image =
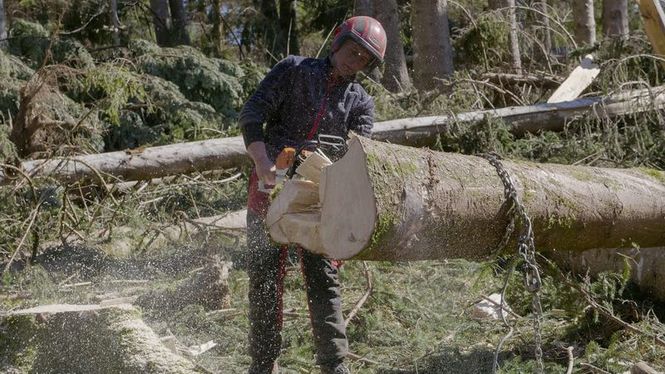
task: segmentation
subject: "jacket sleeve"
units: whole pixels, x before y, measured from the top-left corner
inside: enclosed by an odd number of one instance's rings
[[[349,130],[354,132],[360,136],[369,137],[371,136],[374,123],[374,111],[375,107],[373,98],[363,91],[363,94],[356,105],[350,111]]]
[[[289,82],[288,78],[289,72],[291,67],[295,66],[296,62],[294,56],[288,56],[273,67],[261,82],[255,93],[251,96],[245,104],[239,116],[239,127],[242,133],[244,142],[246,146],[256,141],[264,141],[263,125],[267,118],[276,111],[283,99],[284,94],[289,91],[284,86]]]

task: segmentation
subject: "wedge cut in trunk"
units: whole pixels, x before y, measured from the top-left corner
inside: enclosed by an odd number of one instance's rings
[[[297,200],[302,193],[291,192],[278,194],[269,211],[268,225],[271,236],[278,242],[299,244],[313,252],[340,259],[399,260],[413,260],[455,258],[477,259],[491,255],[501,241],[509,220],[508,207],[504,197],[504,187],[495,170],[483,157],[444,153],[384,143],[352,136],[347,154],[334,164],[323,168],[319,188],[319,205],[314,200],[314,193],[307,194],[309,200],[301,205]],[[665,246],[665,173],[648,169],[614,169],[504,161],[503,165],[514,181],[520,198],[532,220],[537,248],[544,253],[554,250],[581,251],[594,248],[612,248],[629,247],[634,242],[644,247]]]

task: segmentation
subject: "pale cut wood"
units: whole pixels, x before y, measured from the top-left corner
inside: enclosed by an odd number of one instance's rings
[[[479,157],[444,153],[395,145],[354,137],[349,143],[349,151],[341,160],[323,170],[325,183],[320,186],[325,192],[318,229],[320,240],[311,247],[306,247],[307,238],[298,237],[298,228],[281,226],[282,220],[269,227],[271,234],[278,229],[285,234],[294,233],[285,242],[300,244],[314,252],[339,259],[407,260],[455,258],[478,259],[490,255],[502,239],[508,220],[503,192],[504,188],[494,169],[487,161]],[[595,248],[619,248],[633,242],[645,247],[665,245],[665,173],[647,169],[613,169],[524,162],[503,161],[505,168],[515,181],[518,193],[532,220],[537,247],[545,254],[555,250],[582,251]],[[307,232],[317,229],[309,220]],[[288,225],[296,225],[298,221],[288,221]]]
[[[568,77],[550,97],[547,101],[547,103],[557,103],[574,100],[589,86],[600,72],[599,66],[593,63],[593,55],[586,55],[578,67],[575,68]]]
[[[317,152],[312,152],[296,169],[296,173],[308,180],[318,185],[320,180],[321,170],[325,167],[330,165],[333,163],[326,156],[322,155]]]
[[[641,15],[644,21],[645,30],[654,50],[654,53],[665,59],[665,11],[660,0],[638,0]],[[665,68],[665,62],[661,62]]]
[[[304,180],[287,180],[279,194],[280,198],[273,201],[266,217],[266,224],[270,226],[274,224],[281,219],[283,215],[290,213],[300,213],[312,211],[319,202],[319,189],[318,185],[310,181]]]

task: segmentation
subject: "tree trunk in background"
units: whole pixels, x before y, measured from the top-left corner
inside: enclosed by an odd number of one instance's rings
[[[575,39],[579,46],[586,45],[593,45],[596,41],[594,7],[593,0],[575,0],[573,3],[573,14],[575,25]]]
[[[299,39],[297,30],[296,13],[297,0],[279,0],[279,31],[281,44],[279,53],[285,56],[288,55],[300,55],[299,44]]]
[[[110,0],[110,6],[109,15],[110,23],[112,27],[112,35],[113,45],[120,46],[120,38],[119,31],[120,24],[118,14],[118,7],[117,0]]]
[[[211,18],[212,24],[213,22],[211,33],[212,44],[211,49],[214,56],[219,57],[221,56],[221,51],[223,43],[223,36],[221,6],[221,0],[212,0]]]
[[[506,0],[506,6],[508,7],[510,28],[509,36],[509,40],[511,55],[511,64],[513,71],[517,74],[522,74],[521,58],[520,54],[519,41],[519,27],[517,23],[515,4],[515,0]]]
[[[150,7],[152,12],[156,41],[159,46],[170,46],[169,27],[169,6],[166,0],[150,0]]]
[[[629,32],[628,19],[628,0],[603,0],[603,15],[602,19],[603,33],[605,37],[627,37]]]
[[[383,86],[392,92],[398,92],[411,87],[411,81],[409,77],[406,62],[403,45],[400,35],[400,22],[396,0],[384,0],[376,3],[375,9],[376,17],[382,24],[387,34],[387,48],[385,58],[385,66],[382,80]]]
[[[544,40],[544,46],[545,50],[548,59],[552,49],[551,33],[550,18],[548,17],[549,13],[549,8],[547,0],[541,0],[540,4],[541,12],[543,13],[542,17]]]
[[[0,45],[0,49],[4,49],[3,50],[7,48],[7,40],[6,42],[7,34],[7,28],[6,15],[4,7],[4,1],[0,0],[0,40],[1,38]]]
[[[354,0],[354,9],[353,16],[372,16],[375,14],[374,9],[374,0]]]
[[[452,47],[449,34],[447,0],[413,0],[412,5],[412,15],[414,54],[414,83],[418,89],[428,90],[434,88],[438,85],[435,79],[450,76],[453,72]]]
[[[187,29],[188,21],[187,11],[183,0],[169,0],[169,4],[171,15],[172,23],[170,35],[171,33],[172,45],[188,45],[191,43],[188,31]]]
[[[488,0],[488,8],[494,10],[499,9],[505,6],[505,0]]]

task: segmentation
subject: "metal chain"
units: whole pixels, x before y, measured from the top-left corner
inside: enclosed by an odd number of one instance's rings
[[[517,245],[518,253],[522,259],[522,268],[525,288],[532,294],[534,338],[534,351],[537,364],[536,373],[544,373],[544,368],[542,346],[541,324],[542,320],[542,306],[540,297],[541,281],[540,273],[536,259],[536,252],[531,220],[519,198],[515,184],[510,175],[504,167],[500,160],[500,156],[494,153],[490,153],[481,155],[494,167],[504,186],[504,197],[510,205],[508,212],[511,213],[509,224],[497,250],[503,248],[507,243],[514,230],[516,221],[521,224]],[[498,349],[502,346],[500,344],[495,355],[494,372],[498,369]],[[501,340],[501,344],[506,340],[508,335]]]

